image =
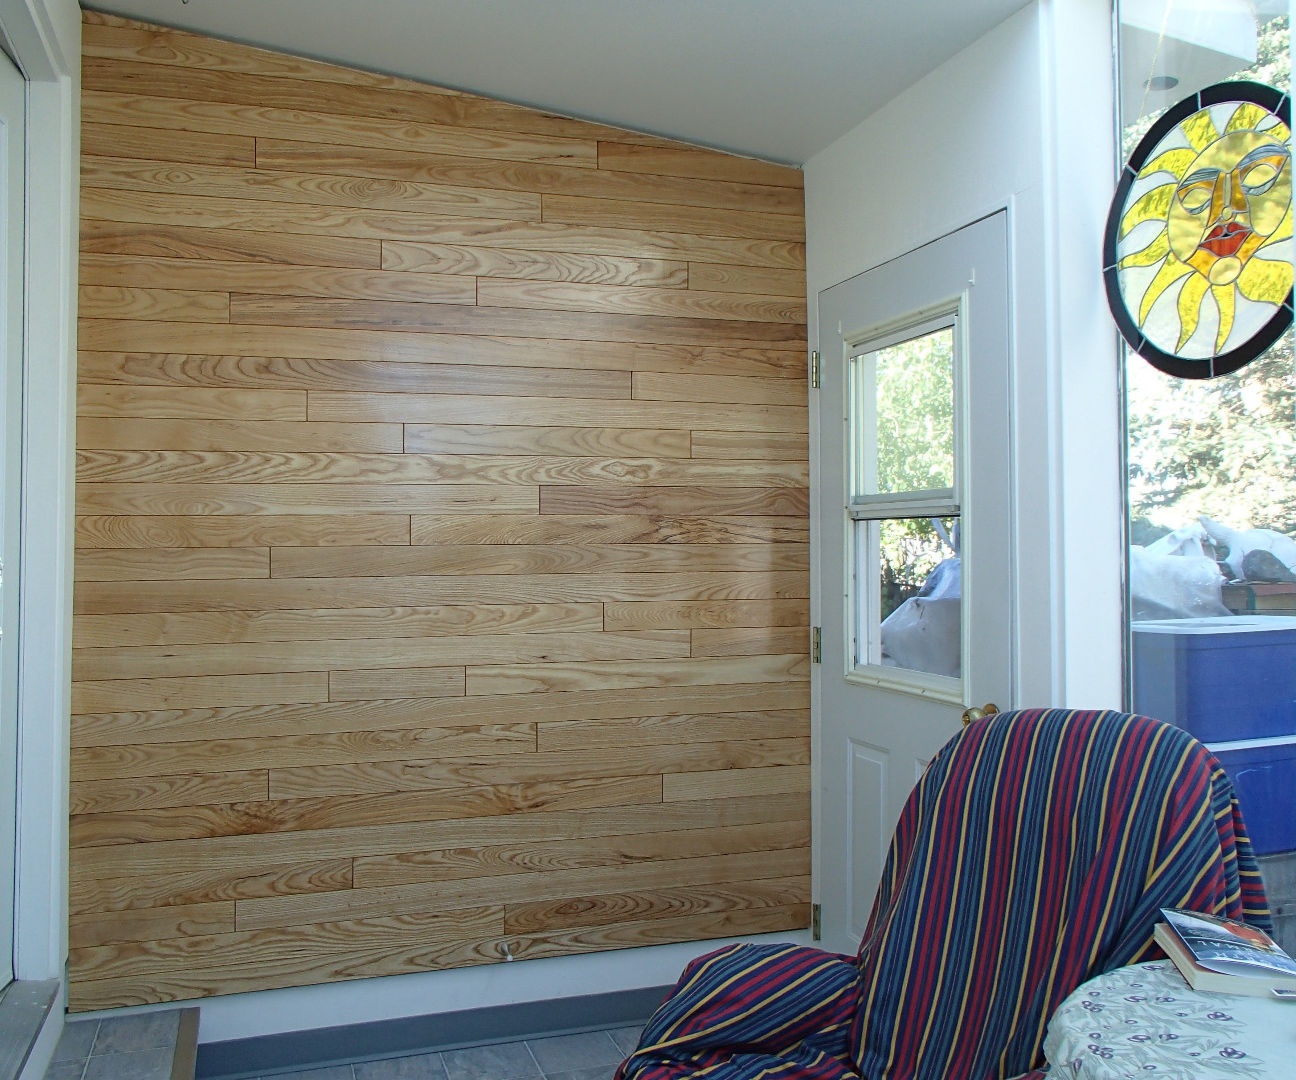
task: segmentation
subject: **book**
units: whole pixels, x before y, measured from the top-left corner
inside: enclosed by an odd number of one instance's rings
[[[1154,938],[1180,971],[1193,989],[1256,996],[1271,996],[1276,989],[1296,991],[1296,962],[1263,931],[1244,923],[1200,912],[1163,908],[1161,912],[1165,921],[1154,926]]]

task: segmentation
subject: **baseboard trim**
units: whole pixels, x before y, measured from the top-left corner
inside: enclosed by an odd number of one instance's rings
[[[633,1025],[644,1022],[665,998],[671,987],[655,987],[474,1009],[202,1044],[197,1047],[196,1080],[235,1080],[352,1062],[413,1055],[499,1042]]]

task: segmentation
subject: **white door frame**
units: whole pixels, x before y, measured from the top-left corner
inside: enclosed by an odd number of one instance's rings
[[[0,0],[0,32],[28,82],[26,176],[28,190],[22,477],[22,548],[25,554],[20,589],[17,826],[14,971],[16,979],[61,980],[67,953],[67,785],[72,556],[79,123],[81,14],[75,0]]]

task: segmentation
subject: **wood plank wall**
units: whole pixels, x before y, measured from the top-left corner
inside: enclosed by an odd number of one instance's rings
[[[809,895],[807,432],[802,192],[799,172],[425,86],[89,13],[85,16],[75,645],[72,730],[71,1008],[85,1010],[482,963],[524,958],[805,927]]]

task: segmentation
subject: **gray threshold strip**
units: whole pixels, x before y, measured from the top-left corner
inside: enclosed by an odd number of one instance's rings
[[[44,981],[18,981],[11,983],[0,994],[0,1080],[15,1080],[21,1073],[57,996],[59,985],[58,980]]]

